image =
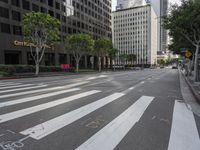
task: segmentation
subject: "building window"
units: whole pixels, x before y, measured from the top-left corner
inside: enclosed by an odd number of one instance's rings
[[[11,4],[15,6],[20,7],[20,3],[19,0],[12,0],[11,3]]]
[[[48,5],[52,7],[55,6],[53,5],[54,1],[54,0],[48,0]]]
[[[47,13],[47,9],[43,7],[40,8],[42,13]]]
[[[1,23],[1,32],[4,33],[10,33],[10,25],[5,23]]]
[[[21,16],[20,12],[14,11],[12,11],[12,19],[17,21],[21,21]]]
[[[40,11],[39,10],[39,6],[35,4],[32,4],[32,10],[36,12]]]
[[[13,29],[13,34],[18,35],[22,35],[22,28],[19,26],[15,26],[14,24]]]
[[[56,9],[60,10],[60,3],[56,2]]]
[[[50,10],[49,11],[49,15],[54,17],[54,12]]]
[[[26,0],[23,0],[22,6],[23,4],[23,9],[30,10],[30,2]]]
[[[9,10],[6,8],[0,7],[0,17],[9,18]]]
[[[8,3],[8,0],[0,0],[2,2]]]
[[[40,2],[46,4],[46,0],[40,0]]]

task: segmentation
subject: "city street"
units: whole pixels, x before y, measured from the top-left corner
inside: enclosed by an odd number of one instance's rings
[[[184,80],[177,69],[144,69],[146,70],[128,71],[105,72],[94,74],[85,74],[62,76],[45,77],[5,80],[0,80],[0,150],[98,150],[110,150],[114,149],[119,150],[200,150],[200,111],[198,104],[196,104],[188,89]]]

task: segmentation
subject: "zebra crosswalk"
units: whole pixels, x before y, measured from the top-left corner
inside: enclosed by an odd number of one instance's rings
[[[13,82],[5,83],[0,83],[0,110],[16,106],[24,105],[16,109],[8,112],[4,111],[0,116],[0,127],[3,123],[5,127],[7,123],[18,120],[24,117],[25,120],[29,121],[30,117],[47,110],[51,111],[53,109],[58,106],[65,105],[67,106],[70,102],[77,102],[78,100],[87,100],[85,103],[69,111],[43,120],[33,124],[29,123],[27,127],[21,127],[17,134],[26,137],[22,139],[28,140],[30,139],[37,141],[44,139],[61,130],[73,123],[111,104],[123,101],[127,94],[126,92],[120,92],[106,93],[100,98],[95,95],[103,93],[103,91],[92,89],[93,90],[84,89],[78,86],[87,84],[91,81],[82,81],[84,82],[72,83],[67,85],[54,87],[50,87],[44,84],[39,85],[33,84],[11,83]],[[154,105],[155,97],[142,95],[136,99],[126,108],[92,135],[81,143],[77,144],[75,149],[78,150],[114,150],[125,137],[143,117],[150,105]],[[172,117],[170,135],[168,143],[168,150],[199,150],[200,142],[197,126],[194,115],[186,106],[182,101],[175,100]],[[0,150],[15,150],[12,143],[9,146],[10,141],[1,141],[4,135],[0,133]],[[30,106],[25,103],[37,102]],[[25,149],[26,146],[23,142],[21,149]],[[12,100],[6,99],[12,97]],[[5,144],[2,143],[7,143],[7,149]],[[86,99],[90,96],[90,100]],[[52,96],[54,98],[49,100]]]

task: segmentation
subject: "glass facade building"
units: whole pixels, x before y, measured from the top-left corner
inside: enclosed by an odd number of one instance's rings
[[[61,38],[61,44],[54,47],[54,49],[47,49],[43,60],[41,64],[44,65],[58,65],[62,63],[68,63],[73,64],[74,62],[73,58],[65,49],[63,42],[63,40],[67,35],[75,33],[86,33],[91,35],[95,39],[102,37],[107,37],[111,38],[111,0],[0,0],[0,60],[0,64],[27,64],[31,65],[34,64],[33,60],[31,56],[29,47],[23,45],[23,32],[21,22],[23,14],[31,11],[47,13],[61,21],[61,30],[60,34]],[[81,60],[81,64],[87,65],[87,57],[85,57]]]

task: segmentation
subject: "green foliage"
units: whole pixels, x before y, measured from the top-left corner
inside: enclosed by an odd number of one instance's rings
[[[113,48],[112,41],[110,39],[106,38],[101,38],[97,40],[96,39],[94,49],[94,53],[99,57],[105,56],[110,53],[110,54],[113,53]]]
[[[36,46],[41,46],[40,43],[39,39],[42,40],[43,46],[46,44],[52,45],[54,41],[55,42],[56,42],[61,39],[60,38],[59,36],[60,32],[59,30],[61,24],[59,20],[55,18],[50,16],[49,14],[38,12],[28,12],[30,13],[26,13],[23,17],[23,22],[22,20],[24,35],[26,41],[32,43]]]
[[[119,57],[121,59],[124,61],[128,60],[127,59],[127,56],[129,55],[126,54],[120,54]]]
[[[117,53],[118,53],[118,49],[111,47],[113,48],[108,49],[108,54],[110,58],[115,58]]]
[[[65,43],[66,41],[66,46],[67,50],[71,51],[72,52],[77,54],[78,55],[87,54],[85,53],[90,53],[93,49],[94,45],[94,41],[91,36],[86,34],[81,33],[79,34],[74,34],[67,37],[66,36]]]
[[[194,45],[193,45],[187,40],[182,36],[178,35],[174,35],[174,38],[170,41],[172,42],[168,45],[168,49],[174,53],[175,54],[181,54],[181,48],[187,48],[191,50],[195,49]]]
[[[127,61],[132,61],[132,62],[136,60],[137,56],[134,54],[128,54],[127,57]]]
[[[5,77],[9,76],[9,73],[0,71],[0,77]]]
[[[6,76],[10,76],[17,73],[33,73],[35,70],[35,66],[29,65],[0,65],[0,70],[1,74],[5,74]],[[61,66],[40,66],[41,73],[42,72],[59,72],[63,70],[59,67]],[[70,69],[70,71],[73,71],[73,69]]]
[[[156,61],[158,62],[157,63],[160,65],[165,65],[165,60],[161,59]]]
[[[66,37],[65,41],[67,50],[71,52],[73,55],[75,59],[76,63],[76,70],[78,73],[79,69],[79,62],[81,58],[84,54],[88,54],[92,52],[94,45],[94,41],[91,36],[86,34],[81,33],[79,34],[74,34],[67,37]]]
[[[170,10],[170,14],[166,17],[164,17],[164,19],[163,26],[167,29],[169,30],[169,35],[174,39],[172,40],[173,44],[169,47],[175,52],[178,53],[179,51],[178,49],[186,47],[186,48],[190,48],[193,46],[191,45],[196,46],[196,44],[200,42],[200,29],[199,31],[200,25],[200,1],[198,0],[194,2],[190,0],[183,0],[181,6],[176,5],[172,5]],[[175,50],[172,49],[175,48]]]
[[[60,39],[59,34],[60,36],[60,30],[59,32],[60,26],[61,24],[59,20],[45,13],[37,12],[30,12],[25,14],[24,13],[22,24],[23,24],[24,40],[29,43],[31,49],[31,53],[33,58],[35,62],[36,67],[35,74],[38,75],[39,73],[39,66],[44,54],[44,52],[47,47],[50,48]],[[35,50],[34,54],[33,51],[33,50]]]
[[[176,48],[188,46],[184,48],[189,48],[193,49],[191,45],[192,45],[196,48],[194,60],[194,80],[196,81],[200,80],[198,78],[198,58],[200,43],[200,1],[198,0],[182,0],[182,2],[181,6],[175,5],[171,6],[171,11],[169,16],[164,18],[164,20],[163,24],[166,29],[169,29],[169,33],[172,38],[174,39],[173,44],[170,48]],[[186,39],[189,42],[188,45],[184,45]],[[177,39],[181,39],[180,41]],[[175,52],[177,51],[176,49]]]

